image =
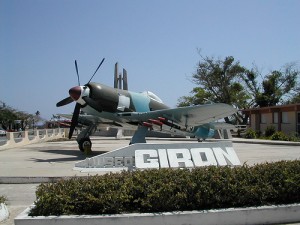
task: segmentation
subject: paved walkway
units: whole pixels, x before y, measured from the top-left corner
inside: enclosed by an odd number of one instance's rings
[[[0,150],[0,183],[7,183],[9,177],[11,180],[15,177],[25,177],[29,182],[33,182],[33,178],[38,177],[48,177],[79,176],[86,176],[87,174],[73,170],[75,162],[86,159],[86,157],[83,153],[79,151],[76,141],[64,141],[60,142],[51,142],[28,145],[12,149]],[[300,159],[300,142],[299,146],[285,145],[279,142],[265,141],[262,143],[260,140],[256,141],[244,139],[234,139],[233,146],[237,154],[240,159],[241,163],[246,163],[250,165],[267,161],[289,160],[296,159]],[[93,139],[93,151],[92,156],[128,145],[129,139],[116,140],[113,138],[101,138],[97,137]],[[194,142],[193,140],[181,139],[148,139],[148,143],[170,143],[186,141]]]
[[[76,141],[64,141],[62,142],[51,142],[34,144],[12,149],[0,150],[0,195],[6,196],[8,200],[8,208],[11,214],[10,218],[1,224],[14,225],[13,219],[22,211],[35,201],[35,190],[38,183],[57,177],[74,176],[87,176],[88,174],[73,170],[74,164],[78,161],[85,159],[84,154],[78,150]],[[234,139],[233,146],[242,164],[245,163],[251,165],[268,161],[291,160],[300,159],[300,143],[297,145],[288,145],[284,142],[258,141],[238,139]],[[128,145],[129,139],[116,140],[113,138],[101,138],[97,137],[93,139],[93,155],[97,155],[101,153],[122,147]],[[161,143],[189,141],[194,140],[178,139],[148,139],[148,143]],[[23,184],[10,184],[13,182]],[[88,173],[91,175],[94,173]]]

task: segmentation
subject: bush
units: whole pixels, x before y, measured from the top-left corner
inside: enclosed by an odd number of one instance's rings
[[[287,135],[281,131],[279,131],[275,132],[271,137],[271,140],[278,140],[285,141],[300,142],[300,139],[298,134],[296,133],[288,135]]]
[[[249,139],[253,139],[257,138],[257,134],[256,133],[252,128],[251,128],[247,129],[247,130],[245,134],[245,138]]]
[[[278,140],[285,141],[289,141],[289,137],[282,132],[280,131],[275,132],[271,137],[271,140]]]
[[[280,161],[282,162],[260,164],[252,167],[245,165],[238,167],[213,167],[215,166],[197,168],[192,170],[184,169],[170,169],[150,170],[130,172],[123,172],[119,174],[109,174],[101,176],[91,176],[87,178],[82,178],[76,177],[69,180],[62,180],[56,183],[50,183],[42,184],[37,188],[36,195],[35,207],[31,209],[30,216],[66,215],[71,214],[79,215],[88,214],[106,214],[140,212],[138,213],[154,212],[197,210],[236,207],[256,206],[274,204],[284,204],[300,202],[300,161]]]
[[[268,126],[265,131],[265,136],[268,137],[272,136],[276,131],[275,127],[271,125],[272,126]]]
[[[0,204],[3,203],[5,203],[6,199],[4,196],[0,196]]]
[[[296,142],[300,142],[300,137],[298,133],[293,133],[289,135],[289,141]]]

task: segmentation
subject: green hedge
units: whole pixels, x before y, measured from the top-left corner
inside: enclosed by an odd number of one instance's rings
[[[89,214],[106,214],[140,212],[155,212],[178,211],[210,209],[267,205],[296,203],[300,203],[300,160],[295,161],[285,161],[256,165],[252,167],[245,165],[233,168],[227,167],[216,167],[212,166],[189,170],[185,169],[170,169],[150,170],[130,172],[125,172],[118,174],[109,174],[101,176],[91,176],[87,178],[73,178],[69,180],[62,180],[56,183],[50,183],[42,184],[37,188],[35,206],[30,213],[31,216],[65,215],[72,214],[78,215]]]

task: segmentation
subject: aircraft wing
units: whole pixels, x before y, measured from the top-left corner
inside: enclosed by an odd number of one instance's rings
[[[58,116],[69,119],[71,120],[72,118],[72,114],[55,114]]]
[[[91,124],[92,123],[94,123],[98,124],[102,122],[101,118],[96,116],[90,115],[79,115],[78,121],[79,123],[87,126]],[[56,114],[60,116],[71,120],[72,118],[72,114]]]
[[[150,119],[157,119],[161,117],[165,118],[183,126],[197,126],[209,123],[223,118],[231,115],[237,111],[236,109],[229,105],[221,103],[216,103],[212,104],[198,105],[195,106],[183,107],[168,109],[146,112],[132,112],[118,113],[117,115],[122,118],[130,122],[140,122],[147,121]]]
[[[211,122],[213,123],[209,123],[208,126],[213,129],[217,130],[218,129],[235,129],[236,127],[234,125],[223,122]]]
[[[99,116],[92,115],[80,114],[78,119],[78,123],[86,126],[90,126],[92,124],[96,124],[98,128],[107,128],[105,127],[119,128],[123,126],[119,123],[113,120],[109,120],[102,118]],[[60,116],[71,120],[72,118],[72,114],[56,114]]]

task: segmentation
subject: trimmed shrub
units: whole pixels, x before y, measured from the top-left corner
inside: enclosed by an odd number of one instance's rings
[[[215,167],[215,166],[196,168],[191,170],[185,169],[168,169],[150,170],[130,172],[123,172],[119,174],[109,174],[101,176],[91,176],[87,178],[76,177],[69,180],[62,180],[56,183],[48,183],[42,184],[37,188],[36,195],[35,207],[31,209],[30,216],[66,215],[72,214],[77,215],[110,214],[140,212],[138,213],[196,210],[267,205],[274,204],[284,204],[300,202],[300,161],[280,161],[282,162],[260,164],[252,167],[245,165],[238,167]]]
[[[280,131],[275,132],[271,137],[271,140],[278,140],[285,141],[289,141],[289,137],[282,132]]]
[[[272,126],[267,126],[266,130],[265,131],[265,136],[268,137],[272,136],[276,131],[275,127],[271,125]]]
[[[245,134],[245,138],[249,139],[253,139],[257,138],[257,134],[256,133],[252,128],[251,128],[247,129],[247,130]]]
[[[298,142],[300,142],[300,137],[298,133],[291,133],[289,136],[289,141]]]

